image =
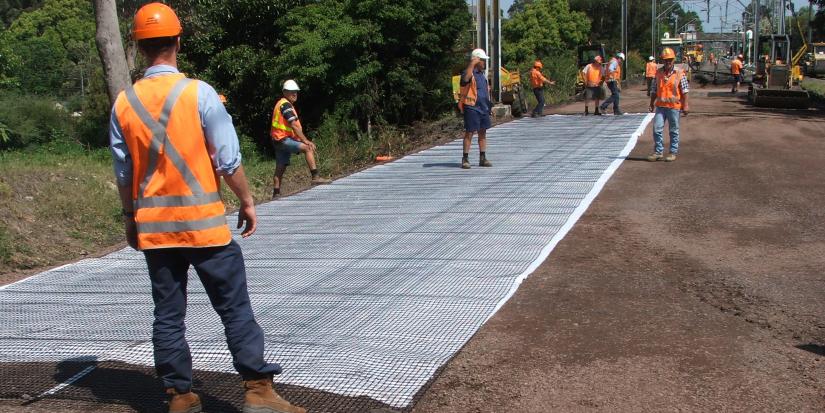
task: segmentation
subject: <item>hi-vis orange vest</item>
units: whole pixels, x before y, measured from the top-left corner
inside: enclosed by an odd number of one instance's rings
[[[646,62],[645,73],[645,77],[648,78],[654,78],[658,69],[657,63],[652,61],[651,61],[647,63]]]
[[[198,111],[197,82],[187,78],[182,74],[171,74],[142,79],[119,95],[115,103],[115,113],[133,161],[132,193],[138,236],[138,248],[142,250],[178,247],[210,247],[227,245],[231,240],[231,234],[226,224],[225,209],[219,193],[219,182],[210,158]]]
[[[622,71],[622,66],[614,56],[608,65],[608,72],[607,77],[606,75],[607,80],[613,80],[619,82],[621,81],[622,75],[621,77]],[[616,70],[611,72],[609,68],[614,61],[616,62]]]
[[[683,71],[676,69],[673,72],[670,76],[665,76],[664,69],[658,70],[656,75],[657,95],[655,105],[659,107],[663,107],[673,109],[681,109],[682,105],[681,106],[682,93],[680,85],[681,85],[681,80],[684,75]]]
[[[280,141],[286,138],[294,138],[296,135],[290,123],[285,120],[280,109],[283,104],[290,102],[285,98],[281,98],[276,104],[273,113],[270,134],[273,139],[277,141]],[[297,109],[293,106],[293,110],[295,111],[295,115],[298,116]],[[296,121],[300,126],[300,121],[296,119]]]
[[[588,65],[585,69],[585,74],[584,78],[586,87],[598,87],[602,81],[603,75],[603,69],[601,64],[596,62]]]
[[[460,92],[458,104],[459,109],[462,111],[464,110],[464,106],[475,106],[478,97],[477,84],[475,78],[475,74],[472,75],[470,83],[460,88]],[[463,72],[461,76],[464,76]]]

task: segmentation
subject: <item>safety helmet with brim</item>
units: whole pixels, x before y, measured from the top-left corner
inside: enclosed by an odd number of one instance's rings
[[[296,92],[300,91],[300,89],[296,81],[290,79],[290,80],[285,81],[282,88],[283,91]]]
[[[134,20],[132,35],[133,39],[137,41],[147,39],[179,36],[182,32],[182,27],[179,19],[174,10],[165,4],[155,2],[144,5],[136,12]]]

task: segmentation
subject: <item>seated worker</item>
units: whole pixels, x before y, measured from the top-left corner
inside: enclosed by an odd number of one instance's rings
[[[282,179],[290,160],[292,154],[304,153],[310,172],[312,185],[327,184],[330,180],[319,176],[315,159],[316,145],[305,136],[296,110],[293,105],[297,101],[299,88],[297,83],[293,80],[287,80],[283,86],[283,97],[276,103],[273,113],[270,133],[275,151],[276,163],[272,200],[277,199],[280,195]]]

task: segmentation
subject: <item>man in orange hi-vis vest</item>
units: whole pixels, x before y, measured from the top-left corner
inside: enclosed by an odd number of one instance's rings
[[[541,72],[543,65],[540,60],[536,60],[530,72],[530,76],[531,88],[532,88],[537,101],[537,103],[531,114],[532,117],[542,116],[545,104],[544,89],[544,84],[551,85],[555,85],[555,81],[547,79]]]
[[[479,167],[491,167],[492,163],[486,158],[486,132],[491,126],[492,103],[490,99],[490,88],[485,73],[486,62],[490,58],[483,49],[475,49],[471,53],[467,68],[462,73],[460,81],[460,90],[458,106],[463,115],[465,132],[463,143],[463,155],[461,165],[462,169],[470,169],[469,155],[473,134],[478,133],[479,157]]]
[[[676,69],[674,64],[675,52],[670,48],[664,48],[661,55],[663,67],[657,71],[652,88],[649,109],[651,113],[655,111],[653,133],[654,141],[654,152],[646,159],[651,162],[661,160],[668,162],[675,161],[679,150],[680,134],[679,126],[680,112],[687,115],[689,111],[688,100],[689,85],[686,74],[682,70]],[[663,134],[665,121],[669,122],[670,146],[670,153],[664,157]]]
[[[274,105],[270,133],[275,151],[276,165],[273,181],[273,190],[272,199],[276,199],[280,196],[282,180],[292,154],[304,153],[310,173],[311,185],[327,184],[331,180],[321,177],[318,172],[315,158],[316,145],[305,136],[297,111],[294,106],[298,98],[299,86],[294,80],[286,80],[282,87],[283,97]]]
[[[646,64],[645,69],[645,75],[647,90],[647,96],[651,96],[651,87],[657,71],[658,70],[658,66],[653,56],[650,56]]]
[[[626,59],[624,53],[619,52],[609,61],[605,77],[605,81],[612,95],[606,99],[600,106],[601,112],[606,111],[609,105],[613,103],[613,109],[614,115],[621,115],[625,114],[620,109],[620,97],[621,89],[622,69],[623,61]]]
[[[215,310],[221,318],[234,367],[242,377],[245,390],[244,411],[302,413],[306,410],[290,404],[275,393],[272,386],[273,375],[281,373],[280,366],[264,359],[264,334],[254,317],[248,293],[243,256],[226,223],[225,210],[219,191],[220,175],[241,201],[237,226],[245,239],[257,230],[255,209],[241,162],[238,139],[230,117],[214,89],[206,83],[187,78],[177,70],[177,53],[180,49],[181,24],[174,11],[162,3],[150,3],[140,8],[135,15],[133,37],[150,66],[143,77],[117,97],[110,121],[110,143],[122,206],[128,245],[145,253],[154,304],[153,342],[155,369],[170,397],[168,412],[173,413],[195,413],[201,411],[201,399],[192,392],[192,358],[185,336],[188,269],[194,267]]]
[[[599,99],[601,94],[601,86],[604,81],[604,69],[602,65],[602,57],[598,54],[590,64],[589,64],[582,70],[582,74],[585,84],[585,94],[584,98],[585,102],[585,116],[589,115],[589,103],[591,99],[595,102],[595,110],[594,115],[601,115],[599,103]]]

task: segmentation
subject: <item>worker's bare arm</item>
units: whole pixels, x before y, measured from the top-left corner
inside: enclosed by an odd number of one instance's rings
[[[123,215],[126,239],[129,246],[137,250],[137,231],[134,213],[134,204],[132,196],[133,189],[131,184],[124,186],[118,185],[118,190],[124,214]]]
[[[245,238],[255,233],[257,220],[255,211],[254,200],[251,195],[243,166],[241,165],[230,175],[224,175],[224,180],[232,191],[239,199],[241,203],[239,207],[237,229],[245,225],[244,229],[241,235]]]
[[[312,152],[316,151],[316,145],[305,136],[303,132],[301,124],[296,120],[290,123],[291,126],[295,134],[299,141],[309,147]]]

